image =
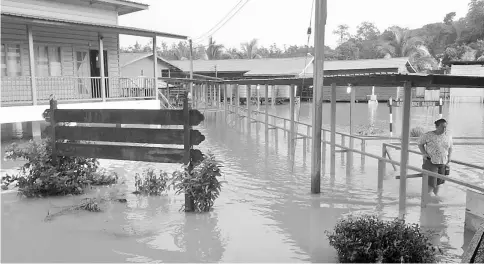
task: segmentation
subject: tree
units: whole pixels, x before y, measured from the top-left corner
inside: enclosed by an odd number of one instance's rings
[[[244,58],[249,59],[256,59],[261,58],[261,56],[257,54],[257,44],[258,40],[257,39],[253,39],[249,42],[246,42],[241,44],[241,48],[242,52]]]
[[[380,32],[379,30],[373,23],[365,21],[360,24],[357,28],[356,38],[360,40],[377,40],[380,36]]]
[[[343,43],[336,48],[337,58],[340,60],[356,60],[360,58],[359,51],[360,53],[360,51],[355,39],[351,39]]]
[[[339,37],[339,43],[341,44],[343,43],[350,38],[350,34],[348,30],[349,28],[349,26],[345,24],[342,24],[337,26],[337,29],[336,29],[332,32]]]
[[[466,42],[474,42],[480,39],[484,39],[484,0],[471,0],[469,4],[469,8],[466,17],[467,27],[470,33],[467,37]]]
[[[393,57],[408,57],[410,62],[416,67],[419,72],[431,70],[436,68],[438,63],[432,56],[427,48],[423,39],[417,36],[412,35],[410,30],[396,26],[393,26],[386,30],[383,35],[383,42],[380,47],[380,51]]]
[[[452,25],[454,17],[456,16],[456,12],[451,12],[445,15],[444,20],[443,19],[444,24],[448,25]]]
[[[216,44],[215,41],[213,41],[212,37],[210,37],[207,49],[205,51],[205,55],[204,57],[208,60],[216,60],[221,58],[222,53],[223,45],[219,44]]]

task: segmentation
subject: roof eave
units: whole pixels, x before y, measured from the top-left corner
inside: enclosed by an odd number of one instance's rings
[[[99,2],[116,6],[118,13],[118,15],[123,15],[140,11],[147,10],[148,10],[149,6],[150,5],[135,2],[131,1],[121,0],[90,0],[94,2]]]

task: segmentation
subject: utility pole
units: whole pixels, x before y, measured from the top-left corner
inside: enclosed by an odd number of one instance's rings
[[[193,54],[192,39],[189,39],[189,44],[190,52],[189,57],[190,55],[190,79],[193,80]],[[192,98],[192,105],[193,103],[193,97],[194,99],[193,90],[193,81],[190,81],[190,95]]]
[[[312,136],[311,169],[311,192],[315,194],[320,193],[321,175],[321,146],[322,126],[323,84],[324,46],[325,28],[327,16],[327,0],[316,0],[315,7],[315,33],[314,42],[315,52],[313,78],[313,105]]]

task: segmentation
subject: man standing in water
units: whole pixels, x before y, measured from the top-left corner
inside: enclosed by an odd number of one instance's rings
[[[423,162],[422,169],[445,175],[443,174],[447,174],[451,158],[453,142],[451,135],[447,131],[447,121],[444,119],[440,119],[434,122],[436,128],[434,131],[430,131],[421,136],[418,141],[418,146],[423,156]],[[436,177],[428,176],[429,193],[433,191],[436,196],[439,190],[439,185],[443,184],[445,180],[434,178]]]

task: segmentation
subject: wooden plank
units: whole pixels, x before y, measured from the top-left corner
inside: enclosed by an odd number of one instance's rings
[[[127,124],[173,125],[184,125],[184,119],[183,110],[173,109],[156,110],[136,109],[57,109],[55,112],[55,118],[56,122],[67,122],[90,123],[104,123]],[[204,115],[197,110],[190,110],[190,125],[193,126],[200,124],[204,119]]]
[[[123,142],[157,144],[169,144],[184,145],[184,129],[161,129],[139,128],[98,127],[68,126],[57,126],[55,129],[57,139],[77,140],[94,141]],[[190,134],[190,141],[192,145],[198,145],[205,140],[205,136],[201,134],[198,130],[192,130]]]
[[[405,177],[408,178],[418,178],[422,177],[422,174],[420,173],[416,173],[418,174],[409,174]],[[395,176],[395,179],[400,179],[400,176],[398,175],[399,176]]]
[[[165,163],[183,163],[185,150],[183,149],[167,148],[132,146],[127,146],[95,144],[67,143],[57,143],[56,145],[59,156],[68,156],[105,159],[125,160],[150,162]],[[192,150],[191,151],[192,160],[198,161],[202,159],[202,154],[200,150]]]
[[[461,263],[474,263],[474,258],[479,248],[481,243],[483,243],[484,229],[484,224],[478,228],[472,239],[462,257],[462,259]]]

